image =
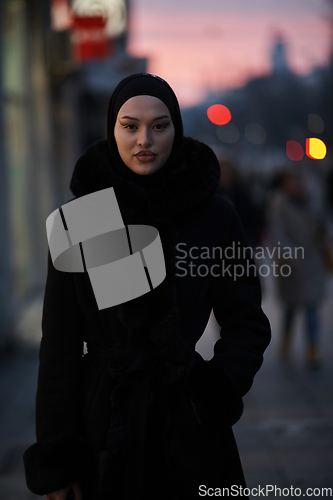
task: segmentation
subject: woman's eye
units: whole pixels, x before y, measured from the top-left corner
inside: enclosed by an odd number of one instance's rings
[[[155,127],[156,130],[162,130],[166,128],[167,128],[168,124],[166,123],[164,124],[156,124]]]
[[[161,124],[157,124],[153,126],[154,129],[158,131],[161,131],[167,128],[169,124],[170,123],[163,123]],[[133,124],[125,124],[124,123],[123,128],[128,130],[133,131],[137,130],[137,125]]]

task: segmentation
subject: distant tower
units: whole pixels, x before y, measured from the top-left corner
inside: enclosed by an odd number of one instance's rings
[[[276,33],[274,37],[274,43],[272,53],[272,71],[274,75],[281,76],[285,75],[290,74],[290,70],[287,63],[286,54],[286,43],[284,38],[281,33]]]

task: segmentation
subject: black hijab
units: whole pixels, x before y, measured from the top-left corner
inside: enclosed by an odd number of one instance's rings
[[[107,135],[109,148],[112,160],[112,166],[117,173],[146,190],[151,191],[159,189],[172,174],[175,170],[181,166],[184,160],[183,155],[183,125],[178,101],[171,87],[160,77],[146,73],[138,73],[127,77],[118,84],[112,95],[109,103],[107,121]],[[141,175],[136,173],[129,169],[120,157],[114,135],[114,128],[119,110],[126,101],[131,98],[140,95],[146,95],[153,96],[161,100],[168,107],[175,130],[175,135],[172,149],[169,157],[165,164],[157,171],[149,175]]]

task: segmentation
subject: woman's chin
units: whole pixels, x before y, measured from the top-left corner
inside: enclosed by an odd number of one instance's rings
[[[134,167],[129,167],[133,172],[139,175],[143,175],[144,176],[153,174],[155,172],[161,168],[162,167],[151,164],[154,162],[148,162],[141,165],[137,165]]]

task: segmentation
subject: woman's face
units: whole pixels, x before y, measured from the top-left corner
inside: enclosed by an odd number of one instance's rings
[[[149,175],[158,170],[164,165],[170,155],[172,148],[175,133],[169,110],[165,104],[159,99],[153,96],[141,95],[130,98],[125,102],[119,111],[114,129],[114,134],[120,157],[129,169],[138,174],[143,175]]]

